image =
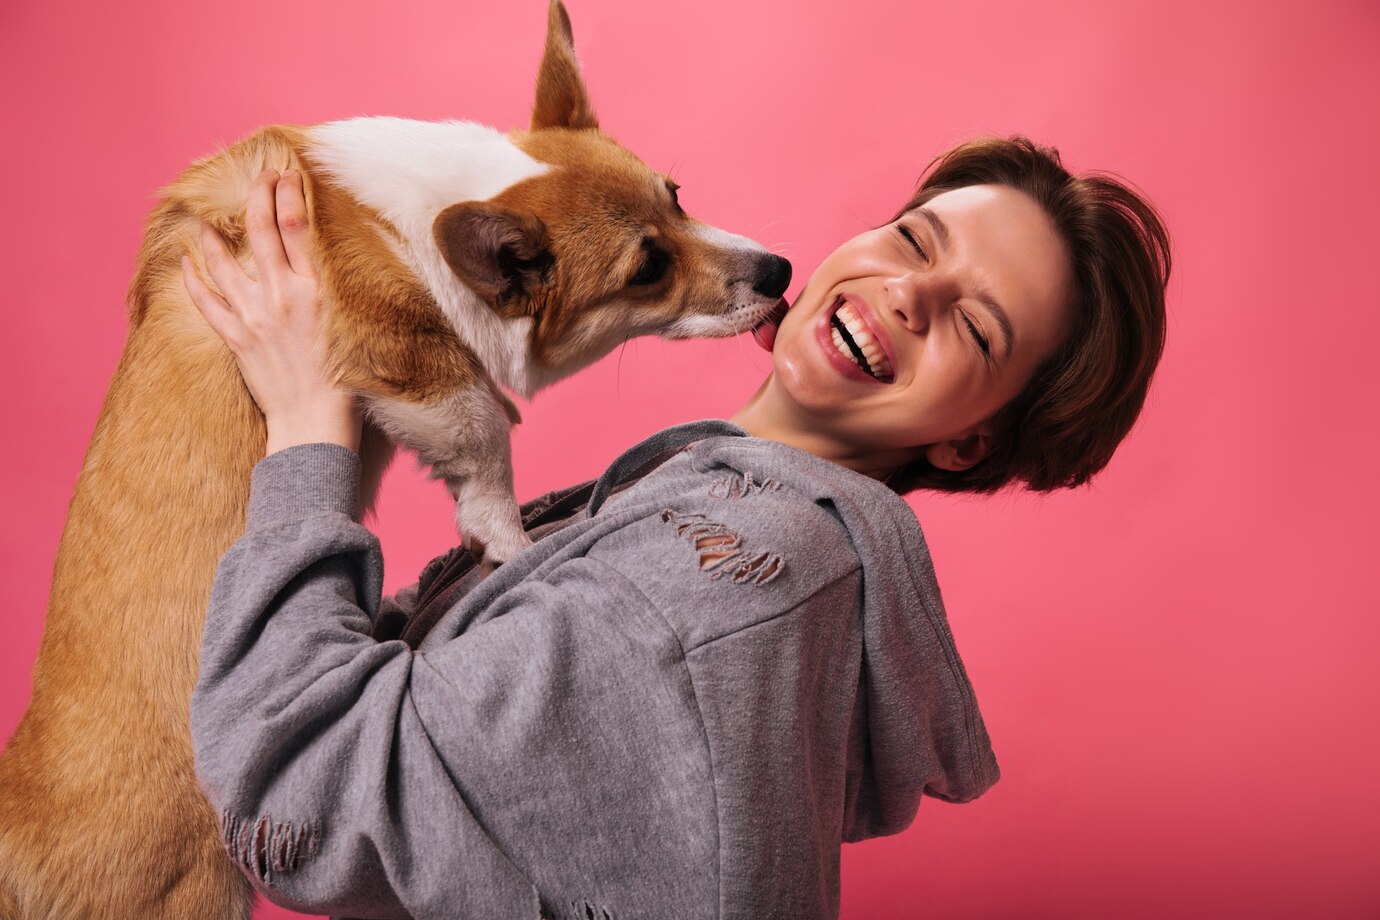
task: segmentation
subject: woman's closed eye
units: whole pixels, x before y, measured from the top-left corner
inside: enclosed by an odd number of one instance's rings
[[[975,342],[982,352],[985,359],[990,362],[991,354],[990,342],[980,329],[966,312],[960,310],[959,314],[969,330]]]
[[[917,238],[910,228],[903,224],[897,224],[897,232],[904,238],[911,248],[913,248],[925,262],[929,262],[929,257],[925,249],[922,247]]]

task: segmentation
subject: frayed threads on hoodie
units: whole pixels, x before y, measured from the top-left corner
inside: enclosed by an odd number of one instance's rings
[[[751,471],[741,473],[715,480],[711,485],[709,491],[711,497],[723,499],[736,499],[764,493],[778,491],[781,487],[781,483],[774,479],[756,479]]]
[[[274,823],[268,814],[255,820],[234,815],[226,808],[221,817],[223,843],[232,859],[265,884],[271,883],[274,872],[284,873],[294,871],[306,856],[314,855],[318,851],[320,842],[320,823],[316,821],[295,825],[291,822]]]
[[[666,508],[661,515],[662,520],[673,525],[676,535],[691,541],[698,554],[699,568],[713,580],[728,575],[734,583],[765,584],[775,579],[785,568],[785,561],[777,554],[769,552],[746,552],[741,545],[741,536],[726,525],[709,519],[705,515],[696,513],[682,514]]]

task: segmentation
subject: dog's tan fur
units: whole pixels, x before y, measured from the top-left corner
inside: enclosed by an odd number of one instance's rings
[[[130,295],[130,332],[84,463],[61,542],[30,706],[0,762],[0,918],[246,919],[252,899],[244,878],[222,849],[220,824],[194,782],[188,713],[203,622],[216,562],[243,530],[250,470],[265,450],[265,428],[226,348],[194,310],[180,277],[180,259],[190,253],[202,271],[197,237],[202,220],[222,232],[248,271],[254,270],[245,240],[244,205],[252,182],[264,168],[302,170],[329,312],[326,336],[333,369],[372,406],[438,407],[466,388],[485,387],[510,407],[425,287],[395,253],[394,227],[322,174],[312,157],[308,129],[274,126],[191,168],[169,187],[149,221]],[[625,225],[588,216],[631,208],[630,222],[663,226],[662,234],[680,233],[662,212],[679,211],[654,173],[597,131],[573,58],[554,45],[569,47],[569,24],[554,1],[532,130],[513,137],[534,159],[563,166],[509,189],[498,204],[541,217],[555,246],[576,248],[586,257],[562,263],[538,300],[496,306],[533,317],[532,356],[549,368],[578,367],[605,351],[632,309],[649,328],[675,320],[679,304],[705,301],[709,291],[688,296],[683,287],[705,284],[694,263],[712,257],[692,232],[675,241],[677,259],[688,267],[657,288],[628,294],[607,277],[635,269]],[[370,423],[364,435],[364,504],[369,505],[398,435]],[[584,306],[585,319],[563,308],[567,302]]]

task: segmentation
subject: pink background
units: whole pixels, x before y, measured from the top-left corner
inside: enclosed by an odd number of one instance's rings
[[[844,849],[843,915],[850,918],[1369,917],[1380,916],[1376,712],[1377,604],[1362,597],[1376,554],[1377,181],[1380,8],[1368,0],[1249,4],[971,3],[570,0],[578,46],[604,127],[683,185],[682,202],[702,219],[758,238],[796,263],[794,291],[833,244],[889,216],[931,155],[978,132],[1023,132],[1060,146],[1073,168],[1107,168],[1132,178],[1163,208],[1176,242],[1167,354],[1142,421],[1111,469],[1089,489],[1051,497],[915,498],[1006,778],[987,797],[962,808],[927,800],[909,833]],[[189,5],[9,1],[0,6],[0,173],[5,177],[4,320],[0,348],[4,449],[0,501],[11,522],[0,534],[7,611],[0,653],[0,738],[10,735],[24,708],[65,506],[124,336],[123,296],[152,192],[194,158],[267,122],[318,122],[360,114],[470,118],[508,127],[525,123],[546,14],[542,1],[407,3],[404,16],[364,2]],[[767,359],[747,340],[676,344],[642,340],[532,402],[516,438],[520,496],[594,475],[623,448],[666,423],[731,413],[765,372]],[[395,589],[453,541],[445,499],[404,461],[389,476],[378,521]]]

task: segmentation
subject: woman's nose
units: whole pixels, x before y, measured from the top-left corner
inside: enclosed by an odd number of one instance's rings
[[[930,312],[927,307],[928,295],[927,286],[925,282],[912,273],[890,279],[886,286],[888,309],[892,311],[904,327],[913,332],[922,333],[928,330]]]

